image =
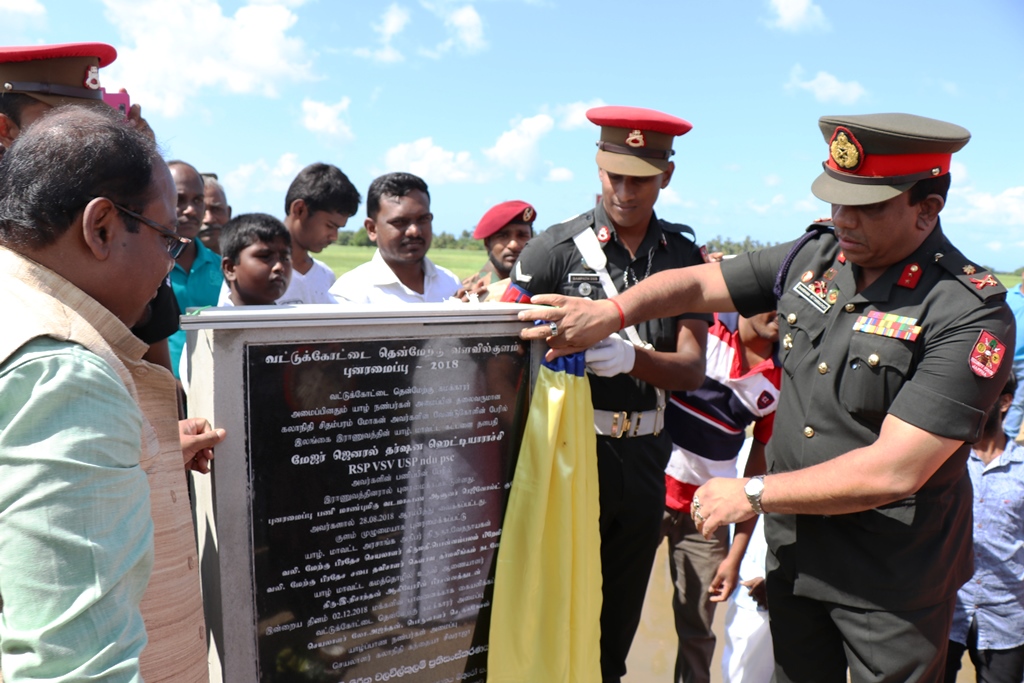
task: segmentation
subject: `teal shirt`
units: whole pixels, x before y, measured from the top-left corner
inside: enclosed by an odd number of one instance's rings
[[[176,262],[170,274],[171,284],[181,312],[184,315],[190,307],[216,306],[223,280],[221,265],[221,257],[203,245],[201,241],[193,240],[198,250],[191,269],[188,273]],[[168,342],[171,360],[171,367],[176,377],[179,377],[179,361],[185,342],[185,332],[180,329],[168,338]]]
[[[138,658],[147,640],[139,605],[153,564],[153,532],[147,476],[140,466],[142,413],[112,368],[97,355],[73,343],[42,337],[30,341],[0,366],[0,593],[4,606],[0,621],[0,668],[6,681],[28,680],[130,682],[141,681]]]

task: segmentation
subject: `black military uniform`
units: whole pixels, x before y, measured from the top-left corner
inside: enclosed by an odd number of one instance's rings
[[[657,546],[665,496],[664,470],[670,456],[671,441],[666,430],[655,434],[617,438],[599,435],[597,441],[601,515],[600,522],[604,604],[601,619],[602,643],[602,664],[606,680],[615,680],[625,672],[624,664],[638,621]],[[598,299],[607,298],[594,270],[586,265],[572,238],[586,228],[609,237],[603,246],[609,275],[619,292],[657,272],[704,262],[693,240],[693,231],[686,226],[668,223],[653,216],[634,260],[619,240],[601,205],[594,209],[539,234],[524,249],[511,276],[513,284],[532,294],[554,293]],[[589,374],[594,410],[634,413],[630,423],[653,424],[657,414],[658,401],[655,388],[628,375],[600,377]],[[676,352],[678,321],[689,318],[711,321],[708,315],[688,315],[677,318],[660,318],[636,326],[640,337],[659,351]]]
[[[1015,346],[1013,315],[1004,303],[1005,288],[951,245],[937,224],[918,249],[857,292],[858,266],[847,260],[829,224],[811,226],[802,240],[727,260],[721,267],[731,298],[742,316],[778,309],[784,377],[773,437],[767,448],[768,474],[800,470],[875,443],[888,414],[936,436],[965,441],[913,496],[874,509],[835,516],[768,514],[765,528],[769,546],[768,592],[778,680],[846,680],[847,665],[854,681],[941,680],[945,647],[956,591],[972,574],[972,490],[965,466],[970,444],[980,436],[985,415],[1005,383]],[[872,186],[882,190],[878,202],[905,192],[918,179],[853,176],[860,160],[845,157],[856,146],[854,157],[887,156],[877,162],[893,168],[931,154],[922,178],[944,175],[952,152],[966,144],[969,134],[958,127],[904,114],[822,119],[822,129],[833,150],[823,187],[816,180],[815,193],[824,200],[853,207],[871,203]],[[849,168],[836,170],[835,163],[845,161]],[[900,159],[900,151],[917,158]]]

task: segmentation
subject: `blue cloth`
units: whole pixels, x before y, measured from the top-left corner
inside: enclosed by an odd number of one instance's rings
[[[1010,439],[1015,439],[1019,435],[1024,417],[1024,334],[1019,334],[1015,351],[1013,369],[1018,382],[1017,388],[1009,409],[1004,419],[1003,426],[1004,431]],[[1024,293],[1019,285],[1007,291],[1006,301],[1014,315],[1018,331],[1024,329]]]
[[[190,271],[187,272],[176,262],[170,274],[171,284],[181,313],[185,314],[190,307],[216,306],[218,300],[223,279],[221,267],[221,257],[203,245],[201,241],[193,240],[198,250]],[[179,377],[179,361],[185,342],[185,332],[180,329],[168,338],[168,343],[171,360],[171,367],[175,377]]]
[[[0,663],[6,680],[97,681],[128,683],[140,682],[139,657],[147,638],[139,606],[153,563],[153,527],[147,477],[140,465],[143,414],[113,369],[95,354],[74,343],[39,336],[25,345],[0,366],[0,589],[4,602],[0,628]]]
[[[987,465],[972,450],[967,465],[974,489],[973,526],[975,571],[973,576],[958,592],[950,639],[965,645],[971,620],[976,620],[978,632],[977,646],[979,650],[1007,649],[1024,644],[1024,529],[1024,447],[1009,440],[1003,453]]]

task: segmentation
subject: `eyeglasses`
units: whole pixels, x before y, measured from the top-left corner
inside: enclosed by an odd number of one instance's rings
[[[164,236],[166,243],[166,250],[172,259],[176,259],[182,252],[186,246],[192,242],[191,238],[186,238],[178,235],[176,231],[168,228],[125,207],[113,202],[111,202],[118,210],[152,228]]]

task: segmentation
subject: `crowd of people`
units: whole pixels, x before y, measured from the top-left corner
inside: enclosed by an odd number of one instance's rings
[[[1022,681],[1024,664],[1024,453],[1016,442],[1023,399],[1011,371],[1024,365],[1004,287],[946,240],[938,218],[948,196],[950,157],[967,143],[970,133],[954,124],[903,114],[824,117],[818,122],[829,152],[812,192],[832,206],[832,220],[814,223],[797,241],[731,258],[706,254],[690,227],[658,218],[653,207],[674,173],[673,145],[692,125],[679,117],[634,107],[597,107],[586,114],[600,130],[596,163],[602,191],[597,205],[534,236],[537,209],[526,201],[506,201],[486,211],[473,232],[488,254],[480,272],[464,280],[429,259],[433,217],[428,183],[409,172],[386,173],[367,189],[364,228],[376,247],[372,259],[339,277],[317,257],[358,212],[364,198],[341,169],[325,162],[305,166],[287,189],[281,216],[234,211],[218,178],[182,160],[164,161],[137,104],[122,114],[104,104],[97,73],[117,55],[109,45],[78,44],[0,49],[0,272],[10,326],[0,336],[0,669],[7,680],[206,681],[208,655],[185,470],[209,473],[214,446],[227,436],[201,418],[185,419],[180,382],[189,374],[179,316],[193,307],[326,304],[406,305],[455,299],[545,304],[521,313],[524,338],[547,341],[554,355],[583,352],[591,380],[599,473],[602,580],[601,669],[605,683],[622,680],[658,546],[668,539],[678,653],[673,678],[681,683],[710,682],[715,605],[731,599],[724,677],[736,681],[953,681],[966,650],[984,681]]]

